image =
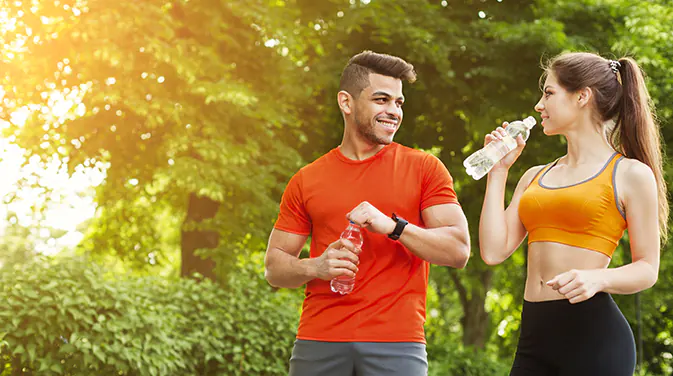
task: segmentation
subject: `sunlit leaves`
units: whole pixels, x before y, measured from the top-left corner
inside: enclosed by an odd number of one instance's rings
[[[45,7],[35,11],[50,21],[41,31],[58,27],[58,38],[46,40],[22,53],[23,62],[4,84],[13,91],[6,103],[41,103],[49,101],[50,96],[37,95],[41,88],[76,94],[75,85],[86,85],[86,92],[75,101],[66,98],[53,104],[47,113],[34,112],[21,130],[13,129],[18,143],[40,154],[59,147],[72,167],[92,157],[108,163],[107,179],[96,197],[101,209],[84,247],[95,253],[108,253],[143,264],[150,253],[174,252],[175,248],[154,235],[168,230],[155,227],[160,223],[179,223],[170,218],[183,218],[186,196],[192,193],[210,198],[223,204],[222,220],[214,224],[228,239],[215,254],[231,256],[238,239],[252,233],[261,244],[274,214],[280,185],[299,164],[295,153],[277,140],[275,133],[298,123],[289,107],[299,91],[289,90],[280,102],[267,87],[280,88],[298,69],[289,57],[296,48],[288,44],[285,34],[294,36],[292,11],[278,5],[283,14],[267,8],[265,2],[228,2],[226,6],[192,2],[123,2],[87,1],[85,11],[75,18],[54,18]],[[282,39],[285,56],[257,42],[269,38]],[[18,89],[18,76],[31,78],[20,82],[21,88],[32,88],[27,93]],[[70,115],[66,122],[54,120],[62,112]],[[157,215],[168,216],[162,221],[147,220]],[[167,231],[175,234],[180,225]],[[60,79],[52,84],[49,77]]]

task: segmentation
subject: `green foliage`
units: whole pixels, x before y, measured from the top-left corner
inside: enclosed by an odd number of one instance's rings
[[[236,270],[228,289],[224,290],[207,280],[120,277],[112,279],[101,269],[76,259],[38,259],[33,262],[6,266],[0,270],[0,298],[4,303],[0,316],[1,353],[12,369],[24,369],[28,373],[44,375],[89,375],[93,374],[150,375],[284,375],[286,371],[296,327],[298,308],[297,294],[274,292],[251,266]]]
[[[446,352],[444,356],[440,358],[435,358],[429,362],[429,376],[497,376],[508,375],[510,368],[510,364],[499,361],[492,356],[483,351],[455,348]]]

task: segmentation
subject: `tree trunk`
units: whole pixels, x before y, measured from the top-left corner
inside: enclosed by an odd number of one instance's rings
[[[467,304],[464,308],[464,315],[461,320],[463,328],[463,345],[483,349],[487,339],[487,331],[489,324],[489,316],[484,307],[485,301],[485,295],[481,296],[474,296],[468,300]]]
[[[204,258],[195,254],[195,250],[203,248],[216,248],[219,243],[219,232],[214,230],[202,231],[198,230],[192,231],[186,231],[183,229],[181,233],[182,237],[181,242],[181,277],[189,277],[194,273],[198,273],[211,280],[216,280],[215,271],[215,263],[212,259]],[[189,197],[189,201],[185,223],[195,222],[198,223],[204,220],[214,218],[217,213],[220,204],[206,197],[199,197],[192,192]]]
[[[461,320],[463,331],[463,344],[466,346],[483,349],[485,345],[488,335],[489,321],[489,315],[485,308],[486,293],[490,288],[492,277],[492,271],[486,270],[479,272],[479,279],[481,283],[468,291],[458,276],[457,271],[453,269],[449,269],[449,273],[457,289],[463,309],[463,316]]]

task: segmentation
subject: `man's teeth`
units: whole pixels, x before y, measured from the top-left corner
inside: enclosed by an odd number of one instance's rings
[[[380,125],[391,129],[395,129],[396,128],[396,124],[392,123],[390,123],[379,121],[375,121]]]

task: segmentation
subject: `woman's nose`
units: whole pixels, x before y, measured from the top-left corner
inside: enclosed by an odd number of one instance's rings
[[[544,109],[544,104],[541,103],[541,101],[537,103],[534,108],[537,112],[542,112]]]

